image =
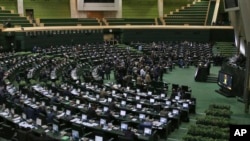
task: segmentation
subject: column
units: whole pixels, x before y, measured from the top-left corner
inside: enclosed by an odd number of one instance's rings
[[[117,7],[116,18],[122,18],[122,0],[115,0],[115,4],[117,4],[116,7]]]
[[[17,0],[17,6],[18,14],[23,15],[24,15],[24,7],[23,0]]]
[[[159,17],[163,17],[164,15],[164,13],[163,8],[164,8],[163,4],[164,4],[163,0],[158,0],[158,15]]]
[[[78,18],[77,5],[77,0],[70,0],[69,3],[70,4],[70,8],[71,18]]]
[[[250,29],[249,25],[250,23],[250,19],[246,17],[248,17],[248,13],[250,12],[249,7],[250,9],[250,1],[248,0],[240,0],[239,3],[240,10],[239,11],[241,16],[240,17],[242,21],[242,25],[244,30],[244,32],[247,43],[245,50],[246,54],[246,68],[245,79],[244,95],[245,109],[245,113],[248,113],[249,111],[249,99],[250,81],[250,48]]]

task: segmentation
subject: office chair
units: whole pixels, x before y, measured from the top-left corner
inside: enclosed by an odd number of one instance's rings
[[[184,92],[188,92],[189,91],[189,87],[184,85],[182,85],[181,88]]]
[[[43,113],[39,113],[38,118],[40,118],[42,120],[42,124],[45,125],[49,122],[47,122],[47,118]]]
[[[118,136],[118,140],[121,141],[136,141],[133,139],[129,138],[125,136]]]
[[[11,126],[6,124],[2,124],[2,130],[3,128],[2,136],[3,138],[8,139],[12,139],[13,135],[14,137],[15,132],[15,128],[11,127]]]
[[[16,134],[17,132],[16,137],[12,138],[12,141],[27,141],[28,139],[28,131],[22,130],[24,129],[17,129]]]
[[[172,84],[172,91],[173,89],[177,90],[179,87],[179,85],[177,84]]]

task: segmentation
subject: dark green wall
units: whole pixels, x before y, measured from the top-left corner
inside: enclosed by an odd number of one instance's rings
[[[123,40],[124,42],[137,41],[147,42],[158,41],[181,41],[185,40],[194,41],[204,41],[206,42],[210,40],[210,35],[209,37],[210,31],[208,30],[197,30],[191,29],[193,30],[185,29],[146,29],[148,30],[140,29],[135,30],[125,29],[127,30],[123,30],[123,35],[124,33]]]
[[[104,31],[102,30],[68,30],[66,31],[44,31],[28,32],[24,32],[10,33],[6,32],[1,36],[0,40],[4,45],[5,48],[10,49],[11,47],[10,43],[15,43],[16,50],[20,51],[21,50],[30,51],[34,46],[38,46],[44,48],[52,46],[56,46],[74,44],[94,43],[103,41],[103,37]],[[182,41],[186,40],[189,41],[208,42],[210,41],[214,42],[218,41],[223,42],[234,42],[234,33],[233,29],[204,29],[200,30],[196,29],[123,29],[117,30],[119,29],[113,29],[117,34],[121,34],[122,39],[121,39],[123,43],[128,43],[132,41],[136,42],[137,41],[143,42],[164,41]]]
[[[103,35],[102,30],[68,30],[66,31],[46,31],[26,32],[22,32],[16,33],[16,40],[20,40],[20,43],[22,50],[30,51],[34,46],[37,46],[43,48],[47,48],[51,46],[69,45],[74,44],[94,43],[103,41]]]

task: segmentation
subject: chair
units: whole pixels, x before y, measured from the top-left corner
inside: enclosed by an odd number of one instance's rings
[[[125,136],[118,136],[118,140],[121,141],[135,141],[133,139],[131,140],[132,139]]]
[[[2,124],[3,134],[2,132],[2,137],[6,139],[12,139],[13,135],[14,137],[15,132],[15,128],[11,127],[11,126],[6,124]]]
[[[84,133],[84,131],[82,130],[84,130],[82,126],[78,124],[74,123],[72,123],[71,128],[73,130],[75,130],[79,132],[79,137],[82,137]]]
[[[27,141],[28,139],[28,132],[24,130],[20,129],[18,129],[17,132],[17,138],[16,136],[17,141]]]
[[[179,85],[177,84],[172,84],[172,91],[173,89],[177,90],[179,87]]]
[[[187,86],[182,85],[181,88],[183,91],[188,92],[189,91],[189,87]]]
[[[46,125],[47,123],[47,118],[44,114],[40,113],[39,112],[38,118],[41,119],[43,125]]]

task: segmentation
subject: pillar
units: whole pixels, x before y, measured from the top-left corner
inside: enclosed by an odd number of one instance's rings
[[[17,8],[18,14],[23,15],[24,15],[24,7],[23,0],[17,0]]]
[[[164,8],[163,4],[164,4],[163,0],[158,0],[158,15],[159,17],[163,17],[164,15],[164,13],[163,8]]]

